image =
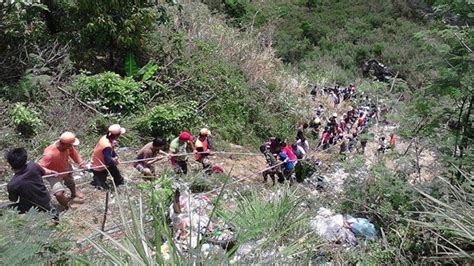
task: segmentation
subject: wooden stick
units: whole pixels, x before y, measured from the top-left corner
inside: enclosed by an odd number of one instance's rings
[[[107,216],[109,199],[109,191],[108,189],[106,193],[105,204],[105,208],[104,212],[103,219],[101,227],[101,231],[103,231],[104,233]],[[103,239],[103,235],[101,235],[100,237],[101,241]]]

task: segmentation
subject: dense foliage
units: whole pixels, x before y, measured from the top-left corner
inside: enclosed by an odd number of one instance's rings
[[[283,243],[288,247],[282,253],[300,254],[307,261],[317,252],[328,261],[344,264],[405,264],[430,263],[438,259],[443,263],[471,263],[473,255],[472,175],[474,168],[474,61],[473,2],[466,0],[319,1],[309,0],[252,1],[248,0],[204,0],[204,4],[191,1],[79,1],[5,1],[0,4],[0,119],[0,149],[23,145],[28,148],[32,159],[64,130],[74,130],[79,136],[85,151],[90,150],[110,123],[119,122],[129,130],[121,139],[122,145],[138,144],[158,135],[171,141],[183,129],[194,133],[201,127],[209,127],[218,141],[257,146],[270,135],[293,141],[295,126],[313,117],[314,103],[309,100],[308,90],[313,86],[355,83],[359,91],[369,95],[390,112],[386,118],[404,143],[403,151],[374,158],[356,155],[341,162],[335,159],[328,167],[330,172],[338,166],[349,174],[342,193],[322,194],[312,208],[331,206],[340,212],[367,217],[380,232],[377,240],[349,249],[320,245],[307,222],[316,213],[299,205],[311,196],[295,189],[280,191],[242,191],[233,195],[234,209],[223,208],[222,202],[216,202],[216,213],[240,234],[239,246],[265,235],[267,239],[259,244],[258,255]],[[159,181],[142,187],[152,207],[129,201],[132,223],[128,224],[124,242],[114,241],[109,245],[91,242],[105,257],[92,253],[79,257],[68,252],[69,240],[59,243],[47,239],[61,239],[62,228],[45,226],[44,218],[34,212],[21,216],[8,212],[0,216],[1,264],[68,263],[77,259],[85,263],[164,263],[160,250],[165,241],[173,242],[165,211],[173,194],[172,179],[165,176]],[[395,76],[386,84],[363,76],[360,66],[373,58],[386,65]],[[192,185],[195,191],[207,190],[220,180],[194,179]],[[374,130],[359,137],[371,143],[384,125],[380,122]],[[172,262],[192,264],[172,246]],[[434,163],[428,166],[422,164],[424,151],[433,157]],[[142,218],[144,212],[155,218],[151,229]],[[421,180],[424,168],[430,168],[437,175]]]

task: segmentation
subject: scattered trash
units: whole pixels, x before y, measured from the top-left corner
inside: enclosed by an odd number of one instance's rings
[[[317,215],[311,222],[313,229],[324,239],[331,242],[353,245],[357,244],[356,236],[361,236],[371,240],[375,239],[376,234],[374,225],[364,218],[355,218],[351,216],[345,216],[341,214],[336,214],[331,210],[321,207],[318,211]]]
[[[305,179],[304,182],[306,184],[311,185],[315,187],[319,190],[325,189],[327,186],[326,182],[325,181],[325,177],[317,174],[316,173]]]
[[[225,252],[223,248],[217,245],[215,245],[206,243],[201,246],[201,251],[205,257],[213,256],[220,257],[225,255]]]
[[[162,244],[160,248],[160,251],[164,261],[168,261],[170,258],[170,248],[167,242],[166,242]]]
[[[207,245],[203,252],[211,255],[217,252],[218,247],[223,250],[232,248],[235,244],[235,236],[229,226],[222,222],[211,222],[209,216],[213,208],[212,199],[204,195],[193,195],[188,192],[180,192],[180,190],[176,190],[175,201],[169,208],[170,218],[172,222],[174,231],[174,238],[176,246],[182,251],[186,251],[190,248],[196,248],[198,245],[198,241],[205,241]]]
[[[239,246],[233,258],[230,262],[232,264],[236,263],[241,260],[244,256],[251,254],[255,252],[258,245],[259,244],[255,241],[248,241]]]
[[[367,220],[369,219],[361,218],[355,218],[351,216],[347,216],[347,223],[350,227],[351,231],[357,236],[364,237],[370,240],[374,240],[376,236],[376,233],[374,225]]]
[[[312,220],[311,225],[322,238],[328,241],[338,243],[342,243],[352,245],[356,245],[357,241],[353,233],[349,228],[345,227],[344,218],[343,214],[336,214],[331,210],[324,208],[320,208],[318,211],[318,215]]]

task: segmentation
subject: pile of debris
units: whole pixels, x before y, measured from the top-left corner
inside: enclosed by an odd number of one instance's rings
[[[210,216],[214,208],[212,203],[212,199],[204,194],[193,194],[186,190],[182,192],[176,188],[174,200],[169,209],[169,216],[172,222],[173,228],[173,237],[174,243],[180,252],[188,252],[199,247],[204,257],[211,255],[220,255],[225,254],[225,250],[230,249],[235,245],[235,234],[230,226],[221,221],[211,221]]]
[[[374,240],[376,237],[376,233],[374,225],[364,218],[355,218],[349,215],[345,215],[334,213],[332,210],[321,207],[318,212],[317,216],[311,221],[311,225],[318,235],[327,241],[339,244],[354,246],[358,244],[357,236],[368,240]]]

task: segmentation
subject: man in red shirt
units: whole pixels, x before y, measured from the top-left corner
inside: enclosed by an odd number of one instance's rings
[[[69,161],[70,158],[83,169],[87,169],[85,163],[82,159],[75,146],[79,145],[79,141],[73,132],[64,132],[56,142],[47,147],[44,151],[43,156],[38,163],[41,167],[55,171],[59,173],[71,171],[72,167]],[[47,178],[50,184],[52,193],[53,193],[57,200],[65,209],[69,209],[69,200],[78,197],[77,198],[81,200],[84,199],[84,194],[76,189],[74,179],[71,173],[66,174],[61,174],[56,177],[51,177]],[[71,198],[69,199],[65,196],[65,186],[71,191]]]

